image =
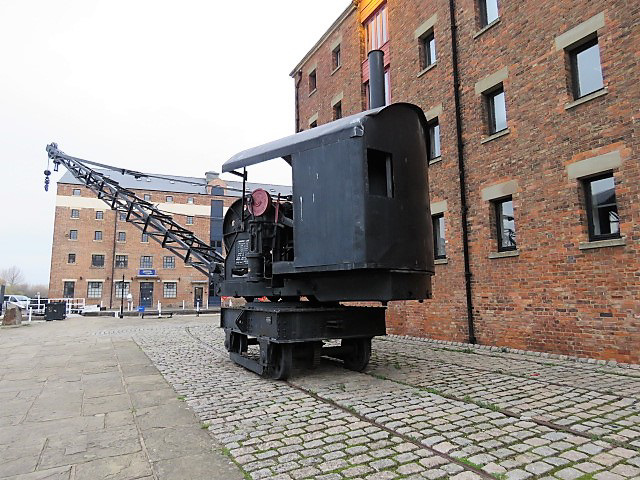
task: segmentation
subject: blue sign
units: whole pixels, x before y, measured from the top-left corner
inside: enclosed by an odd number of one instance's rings
[[[156,270],[154,269],[139,269],[139,271],[138,275],[141,276],[155,276],[156,274]]]
[[[145,310],[145,306],[138,306],[138,312],[144,312]]]

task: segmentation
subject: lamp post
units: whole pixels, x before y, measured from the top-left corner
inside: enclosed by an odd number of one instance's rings
[[[121,290],[121,302],[119,318],[123,319],[124,305],[124,290],[125,276],[124,273],[122,277]]]

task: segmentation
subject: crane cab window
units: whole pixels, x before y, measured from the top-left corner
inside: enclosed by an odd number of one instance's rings
[[[373,149],[367,149],[367,166],[368,174],[369,194],[391,198],[393,197],[393,174],[392,157],[390,153],[385,152]]]

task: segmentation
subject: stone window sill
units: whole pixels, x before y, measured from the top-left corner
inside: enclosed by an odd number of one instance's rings
[[[448,258],[442,258],[440,259],[435,259],[434,262],[435,265],[439,265],[448,264]]]
[[[419,78],[435,67],[437,65],[437,61],[434,61],[433,63],[422,70],[417,74],[417,78]]]
[[[519,256],[519,251],[517,250],[507,250],[509,251],[496,252],[492,252],[489,254],[489,258],[492,259],[511,257],[515,257]]]
[[[440,156],[434,158],[430,160],[429,161],[429,165],[432,165],[438,163],[442,161],[442,157]]]
[[[331,76],[337,72],[339,69],[340,71],[341,65],[338,65],[336,68],[331,71],[330,76]]]
[[[480,30],[476,32],[473,36],[474,39],[480,36],[492,28],[496,25],[500,23],[500,18],[498,18],[493,21],[484,27]]]
[[[608,90],[605,86],[605,88],[598,90],[566,104],[565,105],[565,110],[569,110],[577,106],[608,94]]]
[[[309,91],[308,97],[310,97],[317,92],[317,88],[315,89],[310,92]]]
[[[585,250],[601,248],[609,247],[622,246],[626,245],[626,237],[620,237],[622,238],[617,238],[602,240],[586,242],[580,243],[579,248],[581,250]]]
[[[481,140],[481,144],[484,144],[506,135],[510,133],[510,129],[506,127],[506,129],[500,131],[485,138]]]

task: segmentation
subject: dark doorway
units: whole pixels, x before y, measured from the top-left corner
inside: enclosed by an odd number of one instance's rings
[[[152,307],[153,303],[153,289],[154,285],[153,282],[140,282],[140,300],[139,305],[148,308]]]
[[[203,287],[194,287],[194,307],[198,305],[201,309],[203,306]]]

